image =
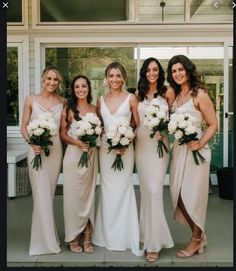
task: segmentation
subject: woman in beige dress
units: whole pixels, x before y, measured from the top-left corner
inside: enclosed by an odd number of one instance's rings
[[[93,247],[90,241],[92,232],[94,225],[94,207],[95,191],[98,169],[97,152],[96,148],[90,148],[88,143],[81,142],[75,134],[76,127],[76,122],[82,119],[86,113],[96,113],[96,108],[94,105],[90,104],[92,99],[91,92],[91,84],[87,77],[80,75],[74,78],[71,86],[72,92],[72,96],[67,107],[64,111],[62,116],[60,136],[63,141],[68,144],[63,161],[63,166],[64,184],[63,189],[64,209],[65,241],[69,244],[71,251],[78,253],[84,251],[88,253],[93,253]],[[82,155],[83,151],[88,151],[89,155],[90,163],[88,167],[78,167],[79,161]],[[83,240],[83,247],[81,247],[80,241]]]
[[[49,146],[50,154],[47,158],[39,145],[30,145],[28,149],[28,161],[29,175],[32,189],[33,207],[29,255],[36,255],[58,253],[60,252],[59,241],[54,221],[53,208],[53,200],[59,174],[60,173],[62,157],[62,146],[59,135],[60,120],[63,109],[63,105],[64,101],[62,97],[57,94],[56,90],[62,86],[62,77],[57,69],[49,67],[44,70],[42,74],[42,90],[39,94],[27,96],[25,100],[21,128],[21,132],[27,143],[28,139],[29,141],[27,126],[30,122],[38,118],[41,114],[49,112],[52,114],[58,128],[56,136],[52,136],[53,146]],[[31,162],[36,154],[41,154],[42,162],[42,167],[37,170],[33,169]]]
[[[202,253],[206,245],[205,222],[207,211],[210,166],[211,154],[208,143],[217,130],[217,120],[213,104],[200,77],[197,72],[194,64],[184,55],[176,55],[169,62],[167,79],[171,86],[175,89],[177,97],[173,105],[173,112],[182,113],[188,113],[194,117],[198,135],[198,141],[192,141],[187,144],[179,145],[177,141],[174,142],[170,171],[170,189],[174,210],[174,217],[178,223],[190,226],[192,234],[191,238],[184,248],[175,255],[178,257],[189,257],[197,253]],[[195,164],[192,153],[193,150],[198,150],[205,159],[205,163],[197,165]],[[204,120],[209,126],[203,134],[201,127]]]
[[[160,63],[157,59],[151,57],[145,60],[140,71],[140,78],[138,84],[138,95],[139,99],[138,110],[140,121],[140,125],[137,131],[137,135],[135,143],[135,158],[138,176],[139,177],[141,198],[140,223],[140,228],[141,242],[143,242],[143,249],[147,251],[146,259],[150,262],[154,262],[158,259],[160,250],[163,248],[168,248],[173,247],[173,242],[165,216],[163,204],[163,184],[169,160],[169,154],[164,152],[164,156],[160,158],[157,152],[158,139],[164,141],[165,145],[169,147],[169,143],[168,134],[164,137],[158,133],[156,137],[150,138],[150,132],[149,128],[144,126],[144,116],[150,102],[153,98],[157,98],[160,105],[169,106],[170,107],[175,98],[175,93],[173,89],[169,88],[168,91],[164,84],[165,79],[163,69]]]

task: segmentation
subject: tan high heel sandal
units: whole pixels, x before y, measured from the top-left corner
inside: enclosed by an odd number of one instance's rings
[[[156,262],[159,258],[159,253],[157,252],[148,252],[147,251],[146,260],[151,263]]]
[[[184,258],[193,256],[195,254],[202,254],[204,252],[204,248],[203,239],[191,238],[191,240],[196,241],[200,242],[199,243],[199,244],[196,249],[195,248],[192,252],[191,250],[190,252],[185,249],[182,250],[176,253],[176,256],[180,258]]]
[[[89,237],[89,240],[85,241],[84,239],[83,244],[84,252],[89,253],[90,253],[90,254],[94,252],[94,250],[90,240],[90,231],[85,231],[84,234],[84,238],[85,240],[85,235],[86,233]],[[84,245],[86,244],[87,246]]]
[[[76,253],[80,253],[84,250],[83,249],[79,244],[79,241],[77,240],[73,240],[73,241],[68,243],[69,247],[71,251]]]

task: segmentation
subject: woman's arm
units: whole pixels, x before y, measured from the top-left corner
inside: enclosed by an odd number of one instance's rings
[[[32,100],[31,96],[27,96],[24,103],[22,119],[21,128],[21,133],[27,143],[29,139],[27,127],[29,123],[30,118],[32,111]],[[39,154],[42,153],[42,149],[41,146],[37,145],[30,144],[32,145],[29,146],[31,146],[35,153],[35,154]]]
[[[22,120],[21,127],[21,133],[24,138],[26,141],[27,142],[29,140],[27,127],[29,123],[29,121],[32,111],[32,101],[31,96],[27,96],[25,99],[23,110]]]
[[[202,148],[205,144],[209,142],[209,140],[213,137],[216,132],[218,128],[217,120],[215,111],[214,106],[208,94],[202,90],[199,90],[199,92],[197,96],[194,100],[195,105],[199,110],[202,114],[204,119],[208,125],[208,127],[204,134],[202,136],[198,141],[192,141],[187,144],[188,147],[192,150],[198,150]]]
[[[168,104],[169,109],[171,109],[171,107],[173,103],[174,102],[176,97],[175,92],[173,88],[169,86],[166,91],[165,96],[166,100]]]
[[[131,94],[130,103],[130,107],[132,114],[133,121],[132,119],[132,121],[135,126],[134,128],[137,128],[139,126],[140,122],[137,108],[138,106],[138,101],[139,103],[137,96],[133,94]]]
[[[88,151],[89,147],[89,144],[85,143],[78,139],[75,139],[68,135],[67,134],[67,133],[69,129],[67,126],[66,117],[66,107],[63,111],[61,119],[60,130],[60,137],[62,141],[66,143],[71,145],[75,145],[79,147],[84,151]],[[69,111],[69,118],[70,122],[72,118],[71,114],[71,111]]]

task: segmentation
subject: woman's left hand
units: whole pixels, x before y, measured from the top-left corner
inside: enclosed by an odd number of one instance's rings
[[[191,142],[187,143],[187,147],[191,150],[192,150],[192,151],[201,149],[202,147],[199,142],[199,140],[197,141],[189,141]]]
[[[126,149],[125,147],[123,148],[117,149],[116,153],[117,151],[117,154],[122,155],[123,155]]]
[[[163,140],[164,137],[163,136],[158,130],[155,134],[158,140]]]

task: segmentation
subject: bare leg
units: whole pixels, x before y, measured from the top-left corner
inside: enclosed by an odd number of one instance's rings
[[[83,232],[84,240],[83,238],[84,251],[88,253],[93,253],[93,245],[92,247],[91,242],[92,226],[90,220],[89,220]]]
[[[194,255],[195,253],[199,253],[203,252],[203,248],[202,233],[201,229],[193,222],[186,209],[182,200],[181,195],[179,195],[178,204],[178,206],[182,212],[190,227],[192,232],[192,236],[190,241],[182,251],[177,252],[177,256],[180,257],[188,257]]]

